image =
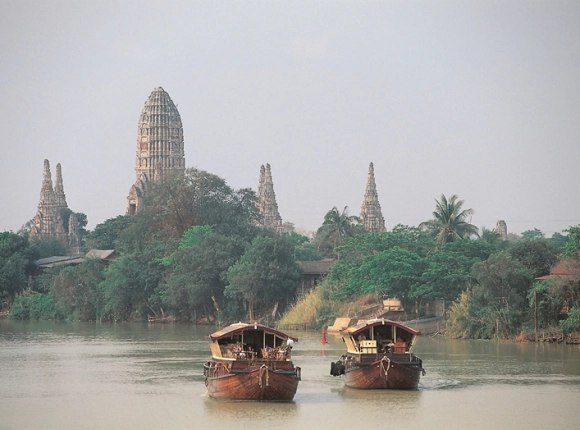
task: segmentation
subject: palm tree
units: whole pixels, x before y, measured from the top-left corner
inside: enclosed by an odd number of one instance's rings
[[[500,233],[499,233],[494,229],[491,230],[486,228],[487,227],[482,227],[481,232],[480,238],[482,241],[491,245],[497,246],[503,243],[503,239]]]
[[[461,210],[463,204],[463,200],[459,200],[455,194],[448,200],[442,193],[440,201],[436,200],[436,209],[433,213],[434,220],[423,222],[418,226],[424,228],[432,234],[437,244],[444,245],[449,242],[459,239],[467,238],[473,235],[478,236],[478,228],[467,221],[467,217],[473,214],[473,209]]]
[[[326,213],[322,226],[317,231],[316,235],[319,242],[318,249],[326,245],[331,245],[333,249],[342,244],[344,238],[354,236],[356,233],[356,227],[355,223],[359,223],[359,218],[355,216],[348,216],[348,208],[346,205],[341,214],[335,205],[330,211]]]

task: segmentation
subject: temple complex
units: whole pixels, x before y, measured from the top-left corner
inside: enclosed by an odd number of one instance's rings
[[[62,209],[68,209],[63,185],[61,165],[57,163],[56,170],[56,181],[54,189],[52,181],[49,160],[45,159],[44,164],[43,180],[37,212],[36,216],[32,219],[32,227],[30,233],[30,237],[54,237],[59,239],[69,245],[73,254],[80,252],[80,241],[78,221],[75,214],[71,212],[68,222],[68,232],[63,223]]]
[[[146,192],[147,184],[168,175],[182,174],[185,170],[184,141],[181,117],[175,105],[167,92],[158,86],[151,94],[145,103],[139,119],[137,137],[136,162],[136,183],[131,187],[128,198],[127,214],[134,214],[138,211]]]
[[[374,174],[374,166],[372,162],[369,165],[368,175],[365,193],[360,215],[361,223],[367,231],[374,233],[386,231],[384,218],[383,218],[380,204],[378,198]]]
[[[266,164],[266,166],[262,165],[260,169],[260,173],[258,190],[257,203],[259,214],[259,225],[264,227],[273,229],[279,232],[283,231],[282,219],[279,213],[274,190],[270,164]]]
[[[503,220],[498,220],[496,224],[495,230],[496,234],[497,232],[503,240],[507,240],[508,239],[507,226],[505,221]]]

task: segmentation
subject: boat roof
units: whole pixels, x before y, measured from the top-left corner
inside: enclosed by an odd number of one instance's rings
[[[243,323],[239,322],[225,327],[220,330],[209,335],[210,339],[214,341],[227,337],[240,332],[252,330],[259,330],[264,331],[268,333],[274,334],[282,338],[287,339],[291,339],[296,342],[298,341],[298,338],[293,337],[286,334],[270,327],[258,324],[253,324]]]
[[[396,322],[386,319],[377,319],[375,318],[358,324],[341,331],[341,335],[346,336],[355,336],[367,329],[371,327],[382,325],[392,325],[396,327],[413,335],[419,335],[420,332]]]

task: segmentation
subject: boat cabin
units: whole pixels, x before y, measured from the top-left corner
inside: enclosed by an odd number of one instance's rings
[[[213,359],[223,361],[248,360],[258,359],[277,360],[290,360],[293,343],[299,340],[272,328],[256,324],[236,323],[225,328],[210,335],[210,346]]]
[[[392,353],[411,353],[417,339],[419,332],[394,321],[382,319],[373,319],[348,328],[342,331],[341,334],[346,345],[348,353],[352,355]]]

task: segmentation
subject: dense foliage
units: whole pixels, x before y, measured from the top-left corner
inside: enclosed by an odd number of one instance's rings
[[[204,171],[189,168],[183,176],[166,178],[150,187],[141,210],[135,216],[118,216],[98,225],[86,237],[84,248],[116,250],[116,257],[109,261],[88,258],[76,266],[59,266],[40,271],[33,262],[39,258],[67,254],[67,245],[53,238],[29,238],[26,231],[0,233],[0,298],[2,307],[12,306],[11,318],[116,321],[172,318],[181,321],[206,322],[276,318],[287,311],[296,318],[311,318],[318,325],[328,324],[342,312],[356,308],[358,298],[399,298],[407,312],[415,316],[423,315],[429,300],[442,299],[448,304],[447,329],[451,336],[473,338],[508,338],[533,329],[534,319],[541,330],[580,331],[580,276],[534,281],[548,274],[557,262],[567,258],[580,266],[580,225],[547,238],[537,228],[506,241],[494,230],[481,229],[481,233],[466,220],[473,210],[462,210],[463,202],[453,195],[449,200],[442,195],[431,220],[416,227],[399,225],[384,233],[368,233],[348,211],[331,208],[312,240],[295,232],[290,223],[284,234],[258,227],[255,193],[248,189],[233,190],[223,179]],[[325,257],[336,259],[328,276],[316,289],[295,305],[296,289],[301,277],[300,260],[319,260]]]
[[[308,239],[295,233],[280,235],[257,227],[256,198],[254,192],[248,189],[233,190],[220,177],[195,169],[188,169],[183,176],[165,178],[149,188],[141,209],[136,216],[120,216],[106,221],[95,228],[85,240],[85,249],[115,249],[118,255],[112,261],[103,262],[99,259],[88,259],[75,266],[62,266],[38,273],[32,261],[47,255],[66,255],[66,245],[47,238],[29,243],[26,233],[3,233],[0,237],[0,287],[6,301],[14,302],[12,318],[47,318],[81,320],[143,320],[149,318],[172,318],[185,321],[213,321],[220,318],[246,319],[260,316],[276,307],[279,313],[291,302],[302,271],[295,261],[296,252],[302,252],[318,258],[314,251],[304,246]],[[31,285],[28,276],[35,276]],[[244,276],[250,277],[250,282],[244,281]]]

